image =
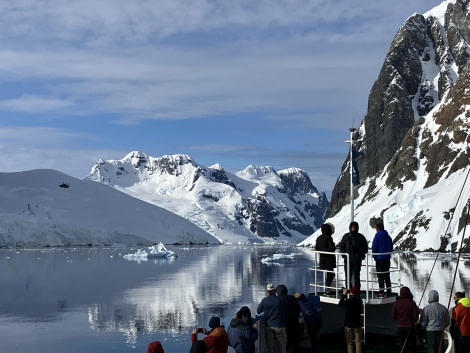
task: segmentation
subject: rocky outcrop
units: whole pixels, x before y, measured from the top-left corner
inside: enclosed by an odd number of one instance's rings
[[[469,95],[465,87],[469,87],[468,74],[470,27],[469,2],[462,0],[457,0],[448,4],[443,23],[437,17],[416,14],[409,18],[400,29],[393,40],[379,75],[372,88],[369,96],[367,113],[355,135],[355,147],[365,154],[365,158],[357,160],[362,183],[369,177],[368,194],[374,195],[373,180],[384,172],[388,173],[387,186],[390,190],[402,188],[404,182],[414,179],[420,164],[425,166],[428,177],[425,187],[435,184],[439,179],[468,165],[468,156],[466,150],[460,151],[451,147],[461,142],[467,143],[468,130],[463,116]],[[333,216],[350,202],[348,159],[346,160],[332,194],[328,215]],[[434,114],[435,122],[440,125],[437,136],[431,125],[425,124],[423,118],[429,114]],[[441,102],[446,102],[436,113],[432,110]]]

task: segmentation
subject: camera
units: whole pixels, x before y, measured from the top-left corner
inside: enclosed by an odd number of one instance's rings
[[[199,333],[203,333],[204,329],[203,331],[203,328],[198,328],[197,331]]]

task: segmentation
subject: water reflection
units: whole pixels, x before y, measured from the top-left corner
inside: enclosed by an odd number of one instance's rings
[[[296,247],[214,246],[210,247],[172,247],[179,257],[171,261],[156,259],[143,262],[127,261],[121,256],[136,250],[96,249],[76,249],[37,251],[0,250],[0,282],[2,286],[0,293],[0,351],[29,351],[40,345],[43,351],[96,352],[105,350],[116,352],[143,351],[149,342],[156,339],[162,340],[167,351],[188,352],[190,329],[195,326],[206,326],[212,314],[220,316],[223,324],[228,325],[235,312],[243,305],[248,305],[254,312],[259,302],[266,294],[266,283],[286,284],[290,292],[309,292],[309,283],[313,282],[312,273],[307,269],[312,266],[313,256],[309,250]],[[428,290],[435,289],[441,294],[441,304],[447,305],[456,264],[456,256],[441,255],[435,264],[435,254],[407,254],[401,256],[401,283],[411,288],[417,302],[425,295],[419,306],[426,306]],[[460,262],[453,292],[467,289],[469,281],[468,269],[470,263],[467,259]],[[37,333],[38,325],[46,332],[60,331],[60,334],[41,335],[37,334],[24,336],[21,343],[13,343],[16,330]],[[69,344],[70,340],[80,340],[75,349]],[[434,265],[433,275],[428,278]]]

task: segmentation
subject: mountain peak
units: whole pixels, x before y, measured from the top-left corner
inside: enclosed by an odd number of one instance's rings
[[[233,174],[226,171],[218,164],[208,167],[197,164],[187,154],[167,155],[157,158],[140,153],[133,152],[121,160],[97,163],[88,179],[106,184],[135,197],[165,208],[191,221],[214,236],[222,242],[236,243],[241,242],[279,242],[296,243],[304,239],[323,223],[328,202],[324,194],[320,194],[312,184],[307,174],[297,168],[290,168],[279,174],[270,166],[258,166],[250,165],[242,171]]]
[[[407,19],[394,38],[379,75],[370,92],[367,112],[354,137],[356,150],[363,151],[366,157],[355,160],[360,176],[360,184],[354,187],[354,218],[368,226],[375,217],[384,220],[397,248],[405,250],[455,250],[460,242],[464,207],[455,208],[469,167],[470,152],[470,95],[468,89],[470,82],[470,1],[453,0],[444,2],[423,15],[416,14]],[[329,212],[330,221],[347,225],[350,218],[350,161],[348,155],[333,191]],[[447,232],[442,225],[443,216],[455,233]],[[374,230],[366,227],[369,240],[374,236]]]

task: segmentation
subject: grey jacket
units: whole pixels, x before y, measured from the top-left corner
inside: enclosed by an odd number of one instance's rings
[[[450,322],[449,314],[447,308],[443,305],[439,303],[439,295],[437,291],[431,290],[429,293],[428,305],[424,307],[421,311],[420,322],[423,328],[427,331],[443,331],[445,327],[449,326]]]

